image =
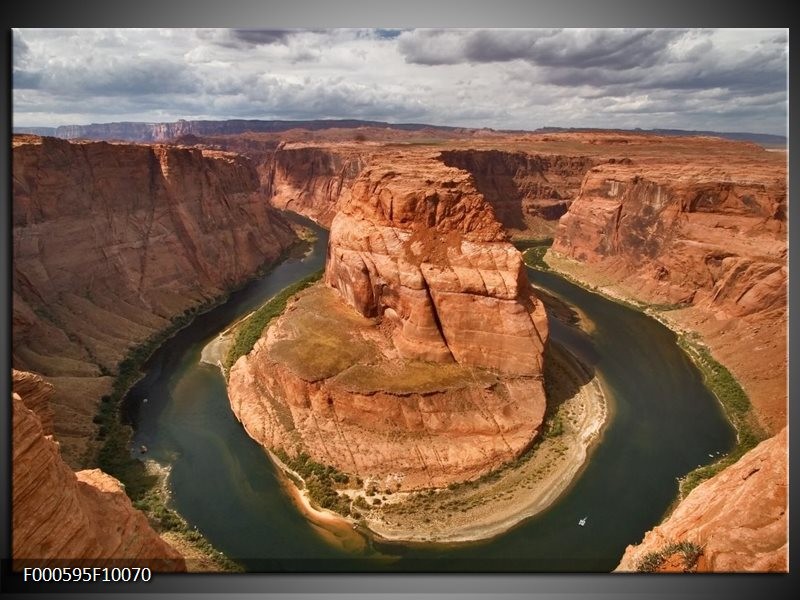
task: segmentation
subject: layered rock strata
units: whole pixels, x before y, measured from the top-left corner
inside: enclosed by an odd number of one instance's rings
[[[13,144],[13,365],[41,373],[57,386],[53,402],[55,432],[68,463],[79,467],[94,429],[91,420],[101,395],[108,393],[117,364],[130,347],[169,325],[171,319],[240,285],[276,258],[295,238],[291,228],[261,199],[257,171],[246,158],[228,153],[162,146],[97,143],[72,143],[51,138],[15,136]]]
[[[53,438],[48,424],[51,418],[47,403],[53,392],[52,387],[34,374],[15,371],[13,375],[14,389],[12,396],[13,424],[12,473],[12,555],[15,567],[55,565],[62,566],[92,566],[147,567],[159,571],[186,571],[186,565],[180,554],[160,538],[150,526],[144,514],[134,508],[119,481],[97,469],[74,473],[61,458],[58,444]]]
[[[282,145],[262,167],[265,193],[275,207],[300,213],[329,228],[338,209],[339,201],[348,195],[353,183],[369,160],[369,153],[353,149],[329,149],[309,147],[289,147]]]
[[[758,426],[771,437],[730,467],[693,490],[665,522],[646,535],[643,544],[628,549],[619,569],[632,571],[649,552],[660,552],[674,542],[689,541],[703,547],[698,571],[786,570],[787,458],[786,424],[787,418],[787,190],[785,158],[752,145],[705,139],[684,141],[670,157],[644,156],[637,160],[596,166],[586,175],[577,198],[559,224],[555,241],[547,259],[554,267],[612,295],[649,304],[674,328],[699,337],[716,359],[730,369],[751,400]]]
[[[468,173],[444,166],[432,156],[398,155],[365,168],[333,221],[324,283],[303,294],[263,335],[250,354],[239,359],[230,371],[229,390],[233,410],[252,437],[270,449],[280,448],[291,454],[307,451],[314,459],[360,477],[379,480],[385,485],[401,482],[404,489],[441,486],[476,477],[519,455],[533,440],[544,416],[545,400],[541,377],[547,327],[543,305],[532,294],[519,253],[514,249]]]
[[[703,549],[696,566],[696,571],[731,572],[753,571],[758,572],[788,571],[788,438],[785,427],[779,434],[763,442],[732,466],[697,486],[665,521],[646,534],[641,543],[628,546],[617,571],[635,571],[641,562],[649,553],[658,552],[673,543],[690,542]]]

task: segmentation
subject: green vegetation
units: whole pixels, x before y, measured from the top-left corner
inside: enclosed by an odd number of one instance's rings
[[[102,397],[99,412],[92,420],[98,425],[98,439],[102,441],[97,457],[97,464],[102,470],[118,479],[124,484],[128,496],[134,501],[139,500],[157,483],[158,477],[148,473],[143,462],[132,456],[129,449],[132,436],[132,429],[120,421],[120,405],[124,396],[130,388],[141,376],[141,368],[154,351],[167,339],[184,327],[198,314],[207,310],[216,305],[220,301],[214,301],[186,310],[181,314],[173,317],[169,326],[165,329],[152,335],[144,342],[130,349],[125,357],[117,366],[117,375],[113,384],[111,394]]]
[[[351,514],[350,500],[347,496],[339,494],[336,490],[336,485],[347,485],[350,480],[349,476],[332,466],[316,462],[307,453],[302,452],[296,457],[290,457],[286,451],[280,448],[273,451],[276,456],[285,464],[300,475],[303,479],[310,498],[314,503],[323,508],[331,510],[347,517]],[[356,507],[364,508],[356,502]]]
[[[250,352],[265,328],[273,318],[279,315],[285,310],[288,299],[320,279],[324,270],[320,269],[316,272],[287,287],[273,297],[237,326],[233,342],[224,361],[226,373],[239,357]]]
[[[544,256],[553,243],[553,238],[545,239],[521,239],[513,241],[514,246],[522,252],[524,262],[529,267],[547,271],[551,269],[544,260]]]
[[[654,572],[658,570],[670,556],[677,554],[681,554],[683,562],[682,569],[687,572],[694,568],[703,551],[702,547],[692,542],[684,541],[669,544],[655,552],[648,553],[637,563],[636,570],[639,572]]]
[[[548,424],[543,434],[545,438],[559,437],[563,433],[564,429],[563,422],[560,416],[555,416]]]
[[[523,260],[528,267],[546,271],[550,270],[549,265],[545,262],[544,257],[549,247],[537,247],[535,248],[529,248],[523,252]]]
[[[531,248],[543,247],[548,248],[553,244],[555,238],[518,238],[512,240],[512,244],[519,250],[522,251]]]
[[[745,392],[727,368],[717,362],[706,348],[690,340],[689,336],[678,336],[678,343],[702,373],[706,384],[720,401],[728,418],[737,432],[737,445],[732,451],[720,460],[710,465],[697,468],[689,473],[681,480],[680,487],[681,497],[685,497],[696,486],[738,461],[744,454],[767,437],[757,424],[750,402]]]
[[[154,487],[149,490],[133,503],[135,508],[146,513],[153,524],[162,531],[169,531],[174,532],[200,552],[214,561],[220,570],[228,572],[244,572],[243,567],[216,550],[198,530],[189,526],[187,522],[175,511],[166,505],[163,491]]]
[[[145,362],[163,342],[188,324],[197,314],[207,311],[225,298],[191,308],[172,318],[169,326],[131,349],[117,367],[118,374],[113,383],[111,394],[102,397],[99,411],[92,421],[99,425],[97,437],[102,442],[97,457],[97,465],[105,472],[120,480],[136,508],[143,511],[157,530],[175,532],[183,539],[212,560],[224,571],[242,571],[241,567],[214,549],[208,541],[196,530],[191,528],[182,517],[168,506],[163,492],[158,488],[159,476],[148,471],[145,464],[131,454],[130,447],[133,432],[131,427],[122,423],[120,416],[120,404],[125,395],[141,376],[141,370]]]

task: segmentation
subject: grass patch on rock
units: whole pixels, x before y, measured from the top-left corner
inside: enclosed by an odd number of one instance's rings
[[[364,393],[380,390],[398,394],[415,393],[428,393],[450,389],[478,385],[491,385],[498,381],[497,376],[486,370],[474,369],[457,364],[443,364],[406,360],[390,364],[374,365],[357,364],[340,374],[335,380],[350,391]]]
[[[283,312],[289,299],[295,294],[316,282],[321,278],[323,270],[321,269],[287,287],[274,296],[252,314],[237,325],[233,341],[225,358],[224,365],[226,373],[238,358],[250,352],[271,320]]]

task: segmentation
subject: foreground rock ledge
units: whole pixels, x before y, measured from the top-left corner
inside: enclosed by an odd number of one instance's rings
[[[304,293],[265,333],[249,355],[240,358],[230,371],[229,393],[233,410],[251,436],[268,449],[281,449],[294,456],[305,450],[314,460],[390,488],[406,490],[440,486],[477,477],[518,456],[531,444],[544,417],[545,397],[542,382],[542,355],[548,338],[544,307],[532,294],[519,253],[509,243],[490,206],[475,189],[471,175],[440,163],[435,156],[396,157],[365,169],[333,222],[324,283]]]
[[[50,565],[147,567],[157,571],[186,571],[184,558],[153,530],[144,514],[134,508],[119,481],[98,469],[73,472],[61,458],[58,444],[52,438],[52,413],[47,402],[54,388],[32,373],[13,371],[14,391],[12,395],[13,423],[13,480],[12,484],[13,550],[14,568]]]

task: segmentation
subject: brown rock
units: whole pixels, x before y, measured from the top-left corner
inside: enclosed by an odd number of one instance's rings
[[[53,388],[32,374],[15,372],[15,389],[24,390],[26,401],[15,391],[12,395],[13,423],[12,497],[13,557],[15,567],[54,565],[65,566],[108,566],[147,567],[159,571],[186,571],[184,559],[153,531],[144,515],[133,507],[119,481],[97,469],[74,473],[61,459],[57,443],[43,429],[38,414],[28,406],[44,406]]]
[[[343,203],[332,225],[325,281],[340,292],[344,300],[364,316],[386,316],[394,326],[393,340],[402,357],[439,361],[454,360],[458,363],[489,368],[516,375],[539,375],[547,330],[544,308],[531,293],[520,254],[507,240],[501,225],[495,219],[491,208],[475,189],[470,175],[428,159],[396,156],[388,163],[392,166],[376,166],[365,170],[354,186],[349,202]]]
[[[526,237],[552,237],[559,219],[567,210],[578,190],[585,174],[597,161],[585,156],[570,156],[531,154],[519,151],[487,150],[446,150],[441,153],[441,159],[447,165],[467,171],[473,175],[476,187],[493,207],[498,219],[510,233]]]
[[[27,408],[35,413],[40,422],[41,427],[45,436],[53,435],[53,411],[50,404],[53,394],[53,386],[45,381],[39,376],[33,373],[12,369],[12,391],[19,395]]]
[[[681,308],[664,314],[676,327],[699,332],[718,360],[734,372],[751,398],[762,426],[773,434],[786,423],[786,346],[787,266],[785,165],[741,144],[736,155],[725,156],[725,170],[715,164],[717,145],[707,140],[708,157],[688,164],[652,160],[647,163],[598,165],[587,174],[578,197],[561,220],[551,252],[561,267],[570,269],[580,279],[626,297],[646,303]]]
[[[325,149],[301,146],[281,145],[271,158],[260,170],[269,174],[264,190],[274,207],[302,214],[329,228],[337,209],[340,199],[348,194],[352,184],[368,161],[368,155],[349,149]]]
[[[13,193],[13,365],[41,373],[56,384],[54,428],[70,465],[81,466],[99,397],[110,391],[112,373],[131,345],[140,343],[169,324],[170,319],[241,284],[271,262],[296,238],[290,228],[261,198],[257,173],[247,158],[221,152],[160,146],[99,143],[72,143],[51,138],[15,136],[13,147],[14,188]]]
[[[250,354],[239,359],[230,371],[229,394],[233,410],[251,436],[270,449],[280,448],[292,455],[304,451],[317,461],[386,485],[401,481],[404,489],[435,487],[474,478],[518,456],[531,444],[544,417],[545,401],[541,377],[547,326],[543,305],[532,294],[519,253],[509,244],[489,205],[475,189],[470,174],[446,166],[429,154],[383,156],[362,172],[332,223],[325,281],[333,290],[319,285],[304,293],[263,335]]]
[[[617,571],[635,571],[639,562],[650,552],[656,552],[673,542],[688,541],[701,546],[702,553],[697,570],[719,572],[764,571],[788,571],[788,436],[785,427],[779,434],[761,443],[732,466],[697,486],[665,521],[646,534],[642,542],[628,547],[618,567]]]

